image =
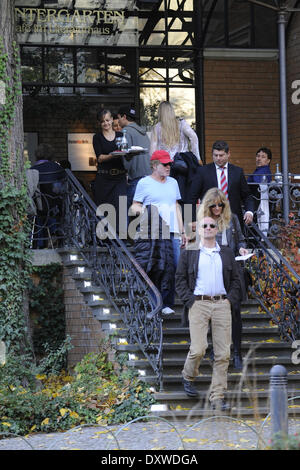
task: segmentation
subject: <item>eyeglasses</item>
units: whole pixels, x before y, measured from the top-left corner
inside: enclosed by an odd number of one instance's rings
[[[204,224],[200,227],[205,228],[209,227],[212,228],[216,228],[216,225],[214,224]]]
[[[210,209],[217,207],[222,208],[226,207],[225,206],[225,204],[223,203],[217,203],[219,204],[214,204],[209,206]]]
[[[170,161],[169,163],[161,163],[161,165],[166,166],[164,167],[169,166],[171,165]]]

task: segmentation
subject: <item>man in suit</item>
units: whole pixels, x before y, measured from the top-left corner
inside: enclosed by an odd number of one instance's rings
[[[249,188],[244,175],[243,169],[239,167],[229,163],[230,153],[229,146],[225,141],[219,140],[214,143],[212,147],[212,154],[213,162],[198,168],[197,176],[194,178],[191,190],[191,201],[193,208],[193,223],[196,219],[196,208],[197,200],[202,199],[207,190],[213,187],[217,187],[226,193],[228,198],[232,212],[238,216],[241,226],[252,223],[254,208],[254,202]],[[245,212],[243,216],[243,205]]]
[[[240,295],[240,284],[237,265],[231,248],[224,246],[220,247],[216,241],[216,237],[218,229],[216,222],[210,217],[204,217],[199,223],[200,243],[196,243],[181,252],[176,274],[176,290],[180,298],[189,310],[189,323],[191,343],[182,373],[184,390],[189,397],[198,397],[198,392],[194,386],[194,381],[198,374],[201,360],[204,356],[207,348],[207,337],[210,321],[214,353],[213,374],[210,388],[209,399],[212,408],[224,411],[231,409],[225,400],[225,392],[227,388],[227,374],[230,356],[231,338],[231,311],[234,306],[239,303]]]

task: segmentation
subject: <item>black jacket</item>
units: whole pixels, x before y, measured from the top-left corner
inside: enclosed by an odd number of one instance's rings
[[[140,229],[134,242],[134,255],[137,261],[152,281],[159,291],[168,290],[174,281],[175,272],[174,267],[172,242],[169,237],[163,235],[170,231],[168,227],[159,215],[156,207],[149,205],[141,218]]]
[[[195,178],[199,167],[199,163],[195,155],[191,152],[181,152],[180,155],[182,159],[187,165],[187,169],[185,173],[178,171],[174,168],[174,163],[171,167],[171,171],[170,176],[175,178],[177,180],[181,196],[181,202],[184,204],[189,203],[190,199],[190,192],[194,178]]]
[[[246,211],[250,211],[254,212],[254,201],[250,191],[250,189],[245,178],[242,168],[228,163],[228,197],[231,209],[232,212],[238,216],[242,228],[244,226],[243,215],[243,209]],[[210,163],[198,168],[197,174],[193,180],[190,195],[190,201],[193,205],[193,220],[196,220],[196,211],[195,211],[197,200],[203,198],[207,190],[218,186],[215,163]]]
[[[176,285],[176,292],[187,308],[191,308],[194,302],[194,295],[193,293],[195,288],[198,270],[198,266],[200,253],[200,249],[190,249],[188,248],[181,252],[175,279]],[[224,286],[232,308],[240,304],[240,292],[241,288],[237,264],[232,251],[230,247],[220,246],[220,254],[222,261]]]

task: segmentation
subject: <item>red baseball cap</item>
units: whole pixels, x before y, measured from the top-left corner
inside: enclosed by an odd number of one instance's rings
[[[156,150],[152,155],[150,159],[151,160],[157,160],[164,164],[168,163],[172,163],[172,160],[168,152],[164,150]]]

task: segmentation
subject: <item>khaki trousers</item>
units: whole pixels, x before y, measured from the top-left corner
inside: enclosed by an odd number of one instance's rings
[[[224,393],[227,388],[227,374],[230,357],[231,335],[231,307],[228,299],[218,301],[202,300],[195,301],[192,307],[189,311],[189,323],[191,344],[182,373],[184,379],[192,381],[198,376],[200,363],[205,354],[208,345],[207,338],[209,326],[209,322],[211,322],[212,339],[214,351],[214,359],[212,379],[210,388],[209,399],[210,401],[224,398]]]

